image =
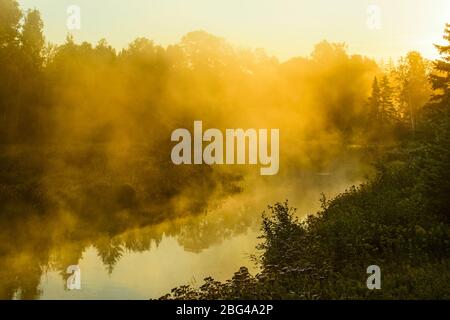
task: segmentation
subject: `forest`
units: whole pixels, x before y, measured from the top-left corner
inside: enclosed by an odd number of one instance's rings
[[[444,299],[450,298],[449,282],[450,278],[450,251],[449,204],[450,185],[447,178],[450,174],[449,155],[450,138],[449,123],[450,89],[450,25],[446,26],[444,38],[449,44],[436,46],[443,58],[431,63],[423,61],[417,53],[410,53],[406,59],[410,64],[411,70],[403,74],[407,80],[402,87],[391,87],[389,78],[392,74],[405,72],[401,61],[399,66],[383,75],[381,82],[374,78],[368,105],[375,128],[392,131],[395,143],[390,147],[383,149],[376,157],[376,174],[361,185],[354,186],[332,199],[322,198],[322,210],[300,221],[296,215],[296,209],[286,201],[268,207],[268,213],[263,214],[261,242],[258,247],[261,253],[253,257],[261,267],[261,272],[254,276],[249,273],[247,267],[242,267],[226,282],[217,281],[208,276],[199,288],[186,285],[175,288],[161,299]],[[384,272],[382,290],[367,290],[364,271],[368,264],[383,266]],[[381,143],[376,132],[369,131],[369,140]],[[414,98],[407,90],[415,85]],[[416,71],[423,76],[407,78]]]
[[[87,246],[94,245],[110,273],[125,249],[139,251],[149,249],[151,240],[159,241],[163,234],[179,234],[185,220],[217,206],[225,199],[265,183],[270,191],[301,177],[297,175],[300,167],[315,172],[328,172],[344,153],[357,152],[370,168],[365,181],[332,198],[323,197],[321,210],[315,214],[297,213],[293,205],[284,199],[270,206],[261,221],[261,242],[253,259],[261,271],[252,276],[244,266],[230,280],[223,282],[207,277],[201,286],[180,285],[162,298],[169,299],[386,299],[450,298],[450,233],[449,218],[450,136],[449,117],[450,95],[450,25],[445,26],[444,43],[436,46],[442,58],[430,61],[414,50],[398,60],[378,61],[359,55],[349,54],[345,43],[318,42],[310,56],[281,61],[262,50],[238,47],[217,36],[201,30],[188,33],[178,43],[163,47],[147,38],[138,38],[121,50],[115,49],[104,39],[95,44],[86,42],[78,43],[69,33],[64,44],[56,45],[47,41],[44,34],[44,23],[38,10],[22,10],[16,0],[0,0],[0,298],[11,299],[20,291],[22,298],[38,299],[40,277],[50,267],[57,269],[65,278],[65,266],[77,262]],[[172,131],[177,128],[191,128],[195,120],[202,120],[204,128],[280,128],[280,159],[278,179],[253,182],[260,170],[243,165],[225,166],[177,166],[170,162]],[[365,287],[366,269],[370,264],[381,265],[383,272],[383,290],[370,291]],[[132,234],[133,229],[159,225],[169,221],[170,227],[149,230],[143,237]],[[217,238],[240,231],[238,223],[229,230],[216,225]],[[67,251],[51,254],[62,240],[69,243]],[[184,239],[196,252],[204,248],[196,242]],[[232,219],[244,225],[247,218],[237,214]]]

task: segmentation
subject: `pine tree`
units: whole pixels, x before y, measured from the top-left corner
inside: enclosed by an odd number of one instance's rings
[[[424,179],[424,188],[428,197],[430,202],[437,212],[442,213],[444,217],[450,221],[449,209],[450,205],[450,178],[450,150],[448,146],[450,145],[450,114],[449,110],[450,100],[450,24],[447,24],[444,33],[444,38],[448,43],[445,45],[435,45],[442,57],[434,62],[435,72],[431,75],[431,80],[433,87],[436,91],[428,108],[422,124],[426,143],[426,156],[424,164],[427,174]]]
[[[394,121],[396,118],[396,112],[393,101],[393,91],[388,78],[385,74],[380,85],[380,121],[384,124]]]
[[[439,102],[441,106],[445,108],[448,114],[448,110],[450,103],[450,24],[446,24],[443,38],[449,42],[445,45],[435,45],[441,56],[441,58],[434,62],[435,69],[437,72],[431,75],[431,79],[434,89],[439,91],[433,96],[433,101]]]
[[[378,124],[380,117],[381,97],[380,88],[378,84],[377,76],[376,78],[375,76],[372,85],[372,93],[370,98],[369,99],[369,112],[370,120]]]

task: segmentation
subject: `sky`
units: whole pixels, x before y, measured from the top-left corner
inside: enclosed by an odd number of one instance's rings
[[[43,17],[47,39],[55,44],[63,43],[68,33],[72,33],[77,41],[88,41],[94,43],[105,37],[112,46],[118,49],[124,48],[137,37],[146,37],[164,46],[179,42],[183,35],[191,31],[203,30],[225,38],[236,46],[252,48],[263,48],[270,54],[282,60],[297,56],[308,56],[316,44],[322,40],[333,42],[346,42],[350,53],[362,54],[377,59],[395,59],[412,50],[420,51],[425,57],[432,59],[437,57],[437,53],[432,44],[442,42],[442,36],[445,23],[450,21],[450,0],[247,0],[76,0],[18,0],[23,9],[37,8]],[[68,14],[66,9],[71,5],[78,5],[81,9],[81,30],[69,31],[67,25]]]

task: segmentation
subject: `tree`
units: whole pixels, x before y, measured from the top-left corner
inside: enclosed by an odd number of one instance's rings
[[[428,62],[417,52],[409,52],[406,57],[407,58],[401,60],[397,73],[398,80],[400,84],[399,95],[398,99],[402,117],[405,121],[409,122],[411,130],[415,132],[417,127],[418,117],[421,110],[428,102],[431,96],[432,90],[429,80]]]
[[[393,101],[393,89],[390,84],[389,79],[386,74],[384,75],[380,87],[380,117],[381,115],[380,121],[385,124],[394,121],[396,118],[396,112]]]
[[[25,18],[21,36],[22,49],[27,60],[33,67],[38,68],[42,67],[43,61],[43,55],[45,42],[45,38],[43,34],[43,22],[41,18],[40,14],[38,10],[34,9],[35,10],[29,10]]]
[[[235,50],[227,43],[225,39],[215,36],[203,31],[195,31],[189,33],[183,37],[180,45],[184,52],[188,60],[188,65],[195,70],[214,70],[216,71],[228,65],[232,59]]]
[[[311,56],[309,67],[310,71],[304,91],[309,95],[314,95],[314,103],[323,115],[323,120],[327,131],[335,130],[341,134],[346,139],[350,139],[353,134],[364,127],[364,122],[360,120],[367,116],[367,111],[364,107],[367,103],[367,98],[370,93],[371,80],[378,72],[378,68],[374,61],[358,55],[351,55],[347,54],[345,44],[333,44],[325,41],[317,44]],[[377,98],[374,102],[376,106]]]
[[[372,121],[378,122],[380,109],[381,101],[380,86],[379,88],[377,76],[376,78],[375,76],[372,85],[372,93],[370,98],[369,99],[369,109],[370,107],[369,114]]]
[[[450,218],[448,207],[450,207],[450,181],[448,178],[450,175],[450,150],[448,146],[450,145],[450,114],[449,110],[450,102],[450,24],[446,24],[444,34],[444,38],[448,43],[444,45],[435,45],[442,57],[434,62],[434,71],[430,78],[433,88],[436,90],[427,108],[423,121],[421,122],[424,139],[426,143],[426,147],[427,156],[424,162],[424,167],[429,174],[424,179],[424,188],[430,202],[436,210],[444,215],[449,222]]]
[[[12,45],[17,45],[18,40],[19,36],[20,20],[22,16],[22,13],[16,0],[0,0],[0,49],[8,47]]]
[[[20,69],[21,61],[19,51],[20,22],[22,15],[16,0],[0,0],[0,139],[4,141],[8,140],[12,130],[11,125],[14,112],[18,103],[18,93],[20,90],[18,83],[20,76],[21,67]]]
[[[431,78],[433,89],[437,90],[437,92],[433,97],[433,101],[439,102],[448,111],[448,107],[450,103],[450,24],[446,24],[443,38],[449,42],[445,45],[435,45],[441,55],[441,59],[436,60],[434,63],[435,70],[436,72],[431,75]]]

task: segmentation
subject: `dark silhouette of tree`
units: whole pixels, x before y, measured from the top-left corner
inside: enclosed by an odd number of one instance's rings
[[[22,13],[16,0],[0,0],[0,48],[2,49],[14,46],[18,46],[19,38],[20,20],[22,16]]]
[[[434,65],[436,73],[432,74],[431,77],[433,88],[438,91],[438,92],[433,95],[433,100],[438,102],[448,111],[450,103],[450,40],[450,24],[446,24],[446,27],[444,31],[444,38],[448,43],[444,45],[435,45],[439,52],[442,57],[436,61],[435,61]]]
[[[394,122],[396,119],[396,112],[393,101],[393,89],[390,84],[388,76],[384,75],[381,82],[380,87],[380,116],[381,116],[380,120],[382,124],[388,124]]]
[[[443,38],[448,42],[443,45],[436,45],[441,57],[434,62],[434,72],[431,76],[431,82],[435,91],[430,103],[425,110],[422,122],[422,138],[427,147],[428,158],[423,165],[430,174],[424,177],[424,189],[428,197],[428,201],[450,222],[450,217],[448,208],[450,207],[450,179],[447,179],[450,175],[450,135],[450,28],[450,24],[446,24]]]
[[[378,80],[375,76],[372,85],[372,91],[371,95],[369,99],[369,122],[374,123],[378,123],[380,118],[381,100],[381,95],[380,88],[378,84]]]
[[[19,91],[18,80],[20,76],[19,46],[20,28],[20,22],[22,14],[19,8],[17,1],[13,0],[1,0],[0,3],[0,141],[7,141],[11,139],[14,133],[15,129],[13,124],[14,120],[14,110],[17,108]]]
[[[45,38],[43,34],[43,27],[44,25],[38,10],[34,9],[35,10],[29,10],[26,15],[22,30],[21,39],[22,47],[26,58],[29,59],[31,65],[35,68],[41,68],[43,61],[43,55],[45,42]]]

